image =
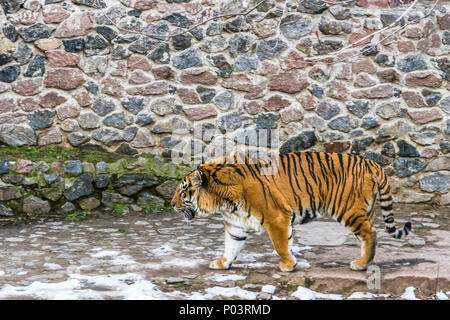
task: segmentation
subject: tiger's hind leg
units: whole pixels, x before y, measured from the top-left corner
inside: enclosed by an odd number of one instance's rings
[[[350,265],[351,269],[356,270],[366,270],[368,266],[372,261],[375,255],[376,247],[376,232],[372,224],[373,220],[373,208],[371,208],[369,213],[361,209],[357,210],[352,210],[345,215],[348,217],[345,221],[345,226],[351,230],[357,237],[361,242],[361,256],[359,259],[352,261]]]
[[[223,255],[221,259],[215,260],[210,263],[209,268],[212,269],[229,269],[243,247],[245,243],[247,236],[247,232],[240,228],[235,227],[225,222],[225,246]]]

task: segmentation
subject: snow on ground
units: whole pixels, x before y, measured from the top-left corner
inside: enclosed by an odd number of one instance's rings
[[[341,300],[343,299],[342,295],[334,294],[325,294],[317,292],[301,286],[298,286],[297,290],[293,293],[290,295],[297,298],[301,300],[313,300],[320,299],[337,300]]]
[[[449,300],[449,297],[442,291],[440,291],[436,293],[436,298],[439,300]],[[450,294],[449,290],[447,293],[448,294]]]
[[[246,279],[246,276],[244,276],[233,274],[227,275],[219,274],[215,274],[210,276],[205,278],[205,279],[210,280],[217,282],[222,282],[231,280],[232,281],[237,281]]]
[[[347,299],[369,299],[373,298],[382,297],[386,298],[390,296],[389,294],[375,294],[368,292],[354,292],[349,296],[348,295]]]
[[[406,288],[404,293],[402,294],[401,298],[408,300],[421,300],[417,298],[416,297],[414,292],[415,290],[415,288],[411,286]]]

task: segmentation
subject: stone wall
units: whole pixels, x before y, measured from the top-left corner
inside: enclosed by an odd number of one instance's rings
[[[3,11],[0,16],[0,146],[74,147],[83,150],[100,150],[127,155],[150,154],[169,158],[178,147],[197,147],[209,156],[219,153],[224,133],[230,143],[247,144],[249,139],[264,130],[277,136],[269,145],[283,152],[306,150],[355,153],[366,156],[382,164],[390,176],[396,201],[450,204],[450,160],[448,154],[450,150],[450,58],[450,6],[445,2],[436,6],[430,16],[425,17],[435,1],[421,1],[402,18],[400,32],[392,33],[396,28],[381,30],[401,16],[410,5],[398,0],[358,0],[343,5],[319,0],[285,1],[266,0],[249,14],[218,18],[196,26],[200,22],[218,15],[246,12],[260,1],[174,0],[0,0]],[[0,160],[11,162],[7,154],[0,155]],[[2,186],[14,185],[3,178]]]

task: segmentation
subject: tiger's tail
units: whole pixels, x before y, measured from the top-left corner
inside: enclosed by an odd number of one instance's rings
[[[395,238],[399,239],[406,236],[410,233],[412,227],[411,222],[406,222],[402,229],[398,229],[394,220],[393,209],[392,204],[393,202],[391,190],[389,183],[388,178],[384,170],[382,168],[378,177],[379,188],[378,192],[381,206],[382,216],[386,227],[386,231]]]

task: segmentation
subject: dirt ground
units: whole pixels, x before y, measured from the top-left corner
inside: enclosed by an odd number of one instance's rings
[[[326,218],[294,227],[294,249],[298,262],[295,272],[282,272],[277,268],[279,260],[266,233],[252,234],[232,268],[224,271],[208,269],[209,261],[220,257],[223,249],[223,220],[219,215],[186,223],[181,216],[169,211],[148,214],[133,212],[120,215],[110,211],[97,212],[82,221],[69,221],[54,219],[16,225],[9,223],[0,224],[0,299],[299,299],[347,299],[358,298],[381,299],[450,299],[450,208],[421,205],[396,205],[394,211],[398,225],[411,220],[414,232],[405,239],[397,240],[386,235],[379,211],[376,223],[378,242],[374,265],[368,272],[350,270],[349,263],[360,255],[360,249],[357,239],[338,223]]]

